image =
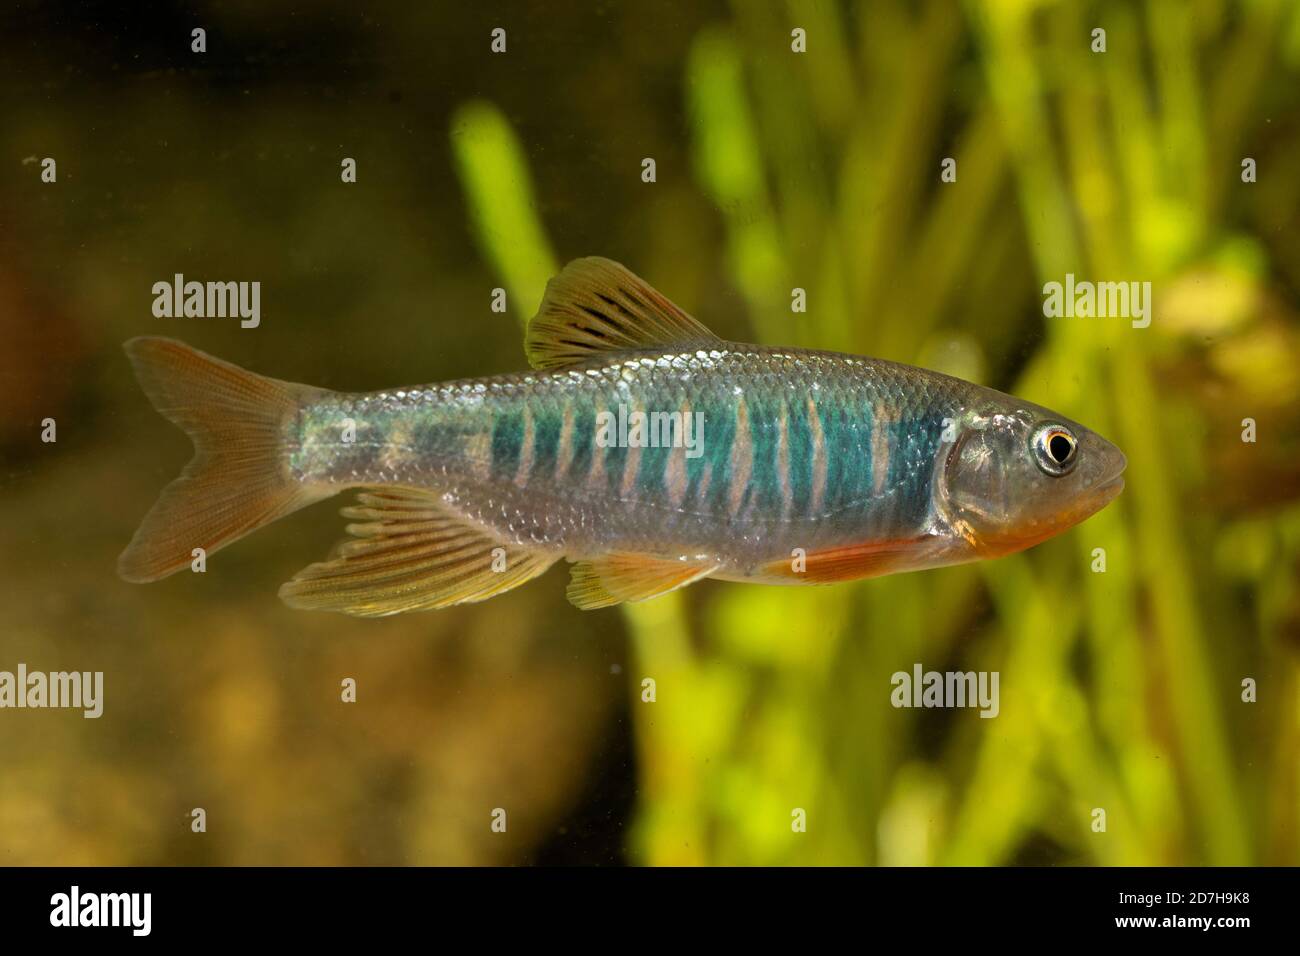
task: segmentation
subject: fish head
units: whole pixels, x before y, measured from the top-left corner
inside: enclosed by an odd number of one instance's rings
[[[966,412],[959,420],[957,435],[939,469],[937,495],[938,510],[976,558],[996,557],[1022,550],[1063,532],[1100,510],[1122,490],[1126,456],[1113,444],[1086,427],[1038,406],[998,394],[996,405]]]

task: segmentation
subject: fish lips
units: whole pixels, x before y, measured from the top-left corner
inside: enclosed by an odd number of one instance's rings
[[[1095,468],[1096,477],[1090,482],[1083,495],[1086,504],[1092,507],[1084,517],[1099,510],[1119,495],[1125,486],[1123,474],[1127,466],[1127,458],[1119,448],[1094,433],[1087,433],[1089,452],[1099,463]]]
[[[1080,522],[1101,510],[1122,492],[1125,486],[1125,479],[1120,475],[1092,487],[1081,497],[1081,506],[1074,510],[1074,519],[1072,524]]]

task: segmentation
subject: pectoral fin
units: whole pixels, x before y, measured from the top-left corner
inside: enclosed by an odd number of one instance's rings
[[[310,565],[281,587],[279,596],[294,608],[338,611],[358,616],[374,617],[485,600],[519,585],[544,572],[560,555],[517,547],[447,509],[435,494],[417,489],[387,488],[360,493],[357,505],[342,509],[343,516],[358,521],[346,528],[353,537],[338,544],[329,560]]]
[[[705,559],[676,558],[619,552],[576,562],[571,569],[571,580],[567,590],[568,600],[579,608],[585,610],[610,606],[625,602],[639,602],[688,585],[709,575],[718,568],[717,562]]]

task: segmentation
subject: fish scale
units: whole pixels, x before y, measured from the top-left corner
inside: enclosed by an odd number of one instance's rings
[[[739,539],[748,561],[771,559],[795,549],[849,543],[866,520],[874,534],[899,537],[921,531],[929,511],[928,481],[942,427],[944,390],[916,390],[905,367],[825,352],[751,348],[684,353],[651,353],[557,373],[512,375],[325,400],[302,410],[291,467],[303,480],[335,484],[410,483],[454,495],[457,506],[481,515],[519,542],[540,541],[584,554],[620,547],[733,554]],[[684,455],[684,448],[639,448],[635,479],[628,484],[629,448],[596,446],[596,417],[601,411],[617,415],[619,405],[644,411],[703,413],[702,455],[687,462],[685,494],[676,506],[664,479],[671,457]],[[871,437],[876,420],[884,418],[891,433],[887,482],[874,488]],[[778,480],[782,408],[794,466],[787,489]],[[567,461],[556,460],[566,408],[572,412],[571,455]],[[829,463],[815,510],[811,458],[823,454]],[[528,446],[525,419],[532,419],[531,465],[522,484],[514,480]],[[811,406],[819,418],[822,448],[815,448],[806,417]],[[343,439],[346,422],[354,423],[357,441]],[[733,450],[745,436],[743,460],[733,462]],[[737,493],[737,471],[748,475]],[[489,462],[475,450],[490,447]]]

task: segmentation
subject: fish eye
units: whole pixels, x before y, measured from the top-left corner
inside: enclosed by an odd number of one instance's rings
[[[1036,432],[1033,443],[1036,462],[1042,471],[1051,476],[1061,476],[1070,472],[1076,463],[1078,442],[1075,437],[1063,426],[1052,424],[1043,426]]]

